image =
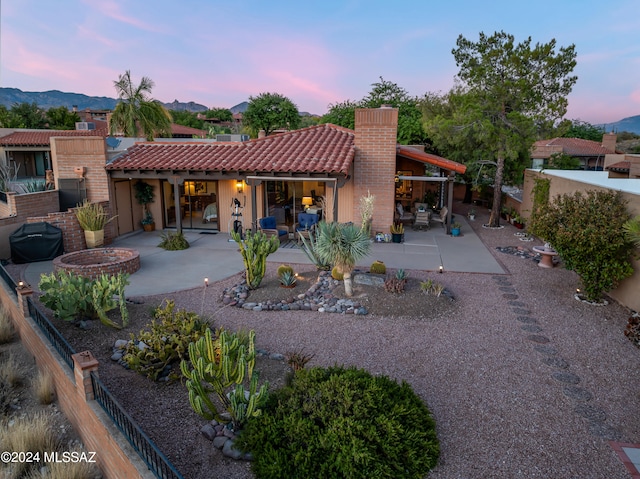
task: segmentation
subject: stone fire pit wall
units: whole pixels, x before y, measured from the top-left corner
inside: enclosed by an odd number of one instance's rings
[[[53,260],[53,267],[56,272],[60,270],[69,271],[81,276],[92,279],[96,279],[103,274],[112,275],[119,273],[123,273],[134,274],[140,267],[140,256],[138,251],[130,248],[97,248],[78,251],[62,255]]]

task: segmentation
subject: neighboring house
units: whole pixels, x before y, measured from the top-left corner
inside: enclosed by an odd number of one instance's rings
[[[552,155],[557,154],[564,154],[571,157],[579,159],[582,170],[603,170],[605,155],[621,153],[616,150],[616,143],[617,135],[613,133],[604,133],[602,143],[596,141],[573,138],[555,138],[548,140],[542,140],[536,141],[533,145],[531,154],[532,164],[532,168],[543,168],[549,165],[549,160]]]
[[[597,190],[609,190],[620,191],[623,197],[628,202],[627,207],[632,216],[640,215],[640,173],[640,163],[637,163],[636,177],[610,177],[606,171],[560,170],[547,169],[541,170],[526,170],[524,180],[522,209],[521,214],[528,218],[532,209],[533,199],[532,191],[535,178],[546,178],[550,180],[549,199],[564,194],[572,194],[578,191]],[[622,304],[636,311],[640,311],[640,263],[639,259],[633,259],[633,265],[635,272],[632,276],[622,281],[619,287],[609,293],[614,298]]]

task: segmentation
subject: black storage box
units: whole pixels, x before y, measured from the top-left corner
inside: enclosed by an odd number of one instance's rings
[[[46,222],[37,222],[39,223],[24,224],[10,235],[10,240],[11,256],[13,263],[25,263],[51,260],[63,253],[63,243],[62,230]]]

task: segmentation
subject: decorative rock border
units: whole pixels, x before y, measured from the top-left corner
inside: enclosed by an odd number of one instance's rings
[[[320,271],[316,282],[305,292],[292,299],[275,301],[271,300],[260,302],[251,302],[249,289],[245,280],[234,286],[227,288],[223,291],[222,302],[227,305],[255,311],[276,311],[299,310],[346,314],[363,315],[369,314],[367,310],[358,300],[337,298],[332,292],[338,285],[340,281],[333,279],[329,271]]]

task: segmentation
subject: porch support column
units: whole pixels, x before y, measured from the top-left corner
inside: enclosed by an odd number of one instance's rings
[[[180,195],[179,186],[181,183],[181,178],[178,176],[173,176],[174,192],[174,201],[176,217],[176,227],[178,235],[182,232],[182,213],[180,205]]]
[[[258,225],[257,216],[257,187],[263,182],[260,180],[246,178],[245,180],[246,184],[250,187],[251,205],[252,209],[251,224],[251,229],[253,233],[257,232],[257,223]]]
[[[448,210],[447,214],[446,233],[451,234],[452,205],[453,203],[454,179],[455,173],[449,172],[447,181],[448,185],[447,200],[447,208]]]

